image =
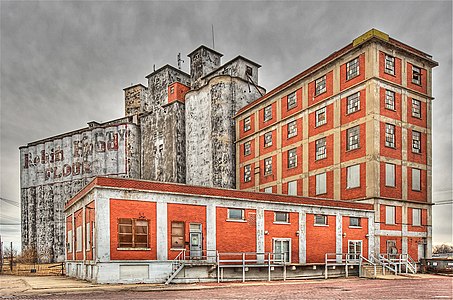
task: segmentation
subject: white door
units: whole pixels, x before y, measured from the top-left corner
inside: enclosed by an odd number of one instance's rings
[[[281,262],[285,261],[286,262],[290,262],[290,250],[291,248],[290,239],[274,239],[274,246],[273,244],[274,260],[276,262]]]
[[[425,258],[425,253],[424,253],[425,248],[424,246],[426,245],[422,244],[418,244],[418,261],[421,261],[419,260]]]
[[[361,254],[362,256],[362,241],[360,240],[352,240],[348,241],[348,250],[349,260],[359,260],[360,256]]]

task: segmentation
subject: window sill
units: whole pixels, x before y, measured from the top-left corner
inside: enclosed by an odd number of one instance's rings
[[[388,72],[384,70],[384,73],[388,75],[392,76],[396,78],[396,74],[393,74]]]
[[[421,192],[421,190],[413,190],[413,189],[410,191],[417,192]]]
[[[422,120],[422,117],[421,116],[417,116],[411,115],[411,117],[421,120]]]
[[[346,115],[351,115],[355,113],[360,111],[360,109],[358,109],[358,110],[350,112],[347,112]]]
[[[349,228],[356,229],[360,229],[363,227],[361,226],[349,226]]]
[[[356,150],[359,150],[361,148],[359,145],[359,147],[352,149],[348,149],[347,148],[346,153]]]
[[[240,220],[236,219],[226,219],[227,222],[233,222],[246,223],[247,221],[243,219]]]
[[[327,158],[328,157],[324,157],[320,158],[315,158],[315,161],[320,161]]]
[[[323,122],[325,123],[317,124],[316,123],[315,128],[317,128],[327,124],[327,122]]]
[[[391,188],[395,189],[397,187],[395,186],[385,185],[386,188]]]
[[[326,195],[327,193],[328,192],[325,192],[321,193],[315,194],[315,196]]]
[[[422,153],[412,151],[412,153],[416,155],[420,155],[421,157]]]
[[[314,226],[319,227],[327,227],[330,225],[326,224],[314,224]]]
[[[118,247],[117,250],[120,251],[149,251],[152,249],[150,248],[130,248],[122,247]]]
[[[264,149],[268,148],[272,146],[272,144],[268,144],[270,145],[264,145],[263,147]]]
[[[349,78],[346,78],[346,82],[347,82],[356,78],[361,74],[359,73],[354,76]]]
[[[360,188],[362,186],[357,186],[353,187],[346,187],[346,190],[351,190]]]
[[[264,174],[265,177],[270,176],[273,174],[271,173],[267,173],[269,174]]]
[[[296,169],[297,168],[297,164],[296,166],[288,166],[287,170]]]
[[[393,223],[385,223],[385,225],[394,226],[398,225],[397,224]]]
[[[317,93],[315,93],[314,97],[317,97],[322,95],[328,92],[327,91],[327,90]]]
[[[297,104],[291,107],[287,107],[287,112],[288,112],[296,108],[297,106]]]
[[[389,146],[385,145],[386,148],[388,148],[396,150],[396,147],[392,146]]]
[[[385,106],[385,109],[393,112],[396,112],[396,109],[393,109]]]
[[[420,83],[415,82],[411,81],[411,84],[416,85],[420,87],[422,87],[422,84]]]
[[[181,251],[186,249],[184,248],[171,248],[168,250],[173,251]]]
[[[273,224],[282,225],[289,225],[292,223],[288,222],[282,222],[274,221]]]

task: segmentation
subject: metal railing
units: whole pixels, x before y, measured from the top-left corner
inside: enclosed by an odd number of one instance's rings
[[[359,271],[359,277],[362,277],[363,273],[362,269],[363,265],[363,260],[374,267],[374,277],[376,277],[377,273],[377,266],[375,262],[373,262],[373,258],[371,255],[370,260],[369,260],[363,256],[361,255],[360,254]]]
[[[379,254],[378,259],[380,263],[383,267],[383,275],[385,275],[385,269],[387,269],[395,273],[396,276],[398,273],[398,265],[392,257],[389,257],[389,254]]]
[[[331,266],[336,266],[338,265],[345,266],[345,276],[348,277],[349,275],[348,267],[352,265],[360,265],[360,254],[352,253],[326,253],[325,256],[325,271],[324,275],[326,280],[328,277],[328,267]]]

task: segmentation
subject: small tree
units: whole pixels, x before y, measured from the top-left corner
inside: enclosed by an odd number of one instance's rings
[[[22,253],[17,257],[17,261],[21,263],[27,263],[29,264],[38,262],[37,261],[37,252],[35,248],[33,247],[29,247],[22,251]]]
[[[433,254],[440,254],[449,253],[453,253],[453,245],[442,244],[440,245],[435,245],[433,248]]]
[[[17,255],[18,251],[16,249],[6,246],[4,248],[3,255],[4,259],[8,259],[8,261],[11,257],[12,256],[13,258],[17,257]]]

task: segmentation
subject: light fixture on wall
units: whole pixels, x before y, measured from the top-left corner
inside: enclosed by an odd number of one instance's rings
[[[343,234],[343,238],[345,238],[347,235],[345,231]]]
[[[300,231],[298,229],[296,232],[296,236],[299,236],[300,235]]]
[[[269,233],[269,231],[265,230],[264,233],[266,235],[270,234]]]

